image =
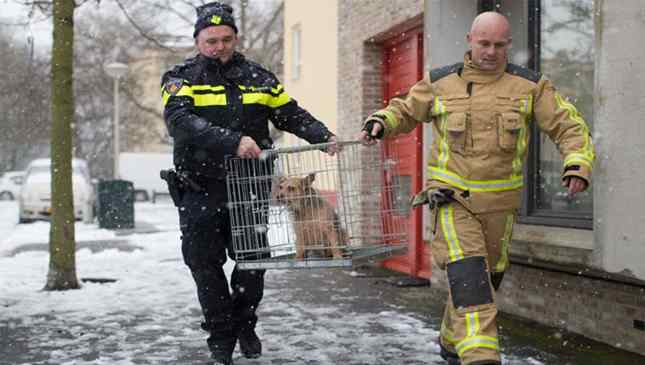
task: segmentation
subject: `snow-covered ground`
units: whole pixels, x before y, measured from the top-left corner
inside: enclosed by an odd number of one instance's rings
[[[77,277],[82,278],[113,278],[116,282],[105,284],[86,282],[81,289],[61,292],[43,292],[48,264],[47,247],[49,224],[44,222],[18,226],[16,202],[0,202],[0,364],[186,364],[203,363],[207,358],[204,332],[198,328],[201,316],[192,278],[181,257],[176,210],[170,205],[136,203],[136,219],[155,225],[160,232],[116,237],[112,231],[99,229],[95,224],[76,223],[76,240],[83,243],[76,256]],[[349,288],[341,286],[323,271],[312,276],[324,289],[325,300],[311,297],[307,287],[293,288],[293,280],[299,278],[297,271],[267,271],[265,296],[260,309],[259,334],[264,344],[264,356],[258,360],[235,359],[237,364],[442,364],[434,339],[439,333],[423,317],[380,302],[378,297],[363,298]],[[533,359],[514,359],[510,355],[508,364],[541,364]],[[229,261],[225,269],[230,273],[233,264]],[[101,249],[92,249],[92,242],[97,242]]]

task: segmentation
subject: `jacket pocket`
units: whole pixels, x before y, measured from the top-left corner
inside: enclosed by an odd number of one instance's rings
[[[469,108],[470,102],[470,98],[468,94],[452,94],[448,95],[444,95],[440,96],[434,98],[431,114],[434,118],[442,115],[446,113],[459,112],[465,111]]]
[[[460,153],[464,151],[466,143],[467,126],[466,119],[466,113],[460,112],[455,112],[447,115],[446,122],[446,133],[445,138],[451,150],[452,151]]]
[[[505,151],[511,152],[516,149],[520,132],[523,127],[521,116],[519,113],[501,113],[498,118],[498,140],[500,148]]]
[[[531,109],[531,105],[529,105],[531,101],[530,97],[527,95],[516,95],[512,96],[508,95],[497,95],[496,100],[496,108],[498,112],[506,113],[507,112],[515,112],[525,114],[529,113]]]

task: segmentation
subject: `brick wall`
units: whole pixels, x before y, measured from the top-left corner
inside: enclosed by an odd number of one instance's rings
[[[380,41],[396,34],[392,31],[398,27],[423,13],[424,0],[403,0],[397,1],[375,0],[339,1],[339,68],[338,117],[339,135],[344,138],[352,138],[358,131],[365,117],[372,112],[382,107],[382,86],[381,81],[382,73]]]
[[[611,281],[517,264],[512,264],[510,269],[506,274],[498,295],[499,307],[502,311],[558,328],[584,335],[589,338],[620,348],[645,355],[645,331],[634,328],[634,320],[645,321],[645,288]],[[446,274],[435,267],[432,280],[435,287],[446,289]]]
[[[383,107],[382,92],[382,42],[406,30],[406,26],[412,22],[421,20],[424,4],[424,0],[402,0],[398,1],[378,0],[355,0],[351,1],[339,1],[339,28],[338,97],[338,134],[342,140],[354,140],[366,116]],[[359,181],[354,182],[362,189],[370,189],[382,177],[376,170],[365,168]],[[363,166],[368,166],[381,159],[379,148],[362,149],[360,157]],[[381,200],[376,198],[372,200],[362,199],[362,208],[367,216],[375,216],[370,213],[380,209]],[[365,231],[380,226],[380,221],[363,223],[358,229],[362,231],[362,235],[370,235]]]

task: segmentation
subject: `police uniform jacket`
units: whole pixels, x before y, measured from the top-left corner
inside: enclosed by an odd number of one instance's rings
[[[276,128],[292,133],[312,143],[324,143],[333,135],[325,126],[297,104],[285,91],[275,75],[258,64],[248,60],[241,54],[235,53],[230,61],[224,64],[216,60],[199,55],[165,73],[162,78],[162,94],[164,106],[164,119],[170,135],[174,140],[174,162],[177,168],[192,174],[208,178],[223,179],[225,175],[225,158],[236,155],[240,140],[244,136],[252,137],[261,149],[271,149],[274,142],[270,139],[268,122],[272,121]]]
[[[431,123],[433,137],[427,172],[429,188],[448,187],[460,193],[454,195],[473,213],[518,209],[520,202],[521,190],[524,180],[523,171],[529,140],[530,124],[534,123],[555,142],[564,160],[562,176],[576,176],[590,183],[592,166],[595,157],[589,128],[575,107],[562,96],[548,79],[538,73],[513,64],[507,64],[494,71],[480,70],[471,60],[467,52],[464,62],[433,70],[425,78],[414,85],[405,99],[393,99],[386,108],[373,114],[385,122],[384,137],[410,132],[419,123]]]

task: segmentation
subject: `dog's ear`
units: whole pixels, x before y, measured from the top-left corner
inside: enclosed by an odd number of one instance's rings
[[[315,179],[315,175],[316,174],[312,173],[308,175],[303,179],[303,184],[306,186],[311,186],[313,182]]]

